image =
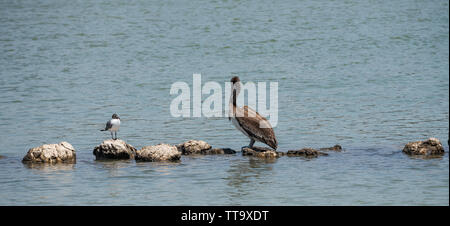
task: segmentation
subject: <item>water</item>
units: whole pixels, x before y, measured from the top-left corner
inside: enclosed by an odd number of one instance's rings
[[[449,1],[282,1],[163,1],[7,1],[0,1],[0,156],[0,205],[449,205],[448,117],[449,101]],[[244,157],[240,154],[223,156],[183,157],[181,163],[137,163],[133,161],[102,162],[93,160],[92,149],[108,137],[109,133],[99,131],[112,113],[118,113],[123,121],[118,136],[137,148],[162,142],[176,144],[191,139],[202,139],[216,147],[228,147],[238,150],[249,141],[224,118],[172,118],[169,105],[174,96],[169,94],[171,84],[180,80],[192,84],[192,73],[201,73],[203,81],[227,82],[234,75],[239,75],[243,81],[279,81],[279,120],[275,130],[281,151],[306,147],[325,147],[339,143],[347,150],[315,159],[289,158],[267,161]],[[61,141],[70,142],[77,149],[77,163],[73,165],[24,165],[20,161],[30,147]],[[434,136],[441,140],[447,153],[442,157],[433,159],[412,158],[401,153],[404,143],[421,140]]]

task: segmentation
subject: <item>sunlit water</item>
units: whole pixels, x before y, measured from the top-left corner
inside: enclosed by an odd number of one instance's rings
[[[0,156],[0,205],[449,205],[448,117],[449,101],[449,1],[258,1],[55,1],[6,1],[0,3]],[[341,144],[346,151],[314,159],[282,157],[272,162],[235,155],[183,157],[180,163],[137,163],[133,161],[96,161],[91,150],[111,135],[99,131],[114,112],[118,113],[123,121],[118,137],[138,148],[163,142],[177,144],[190,139],[202,139],[216,147],[228,147],[238,150],[249,142],[226,118],[175,118],[170,115],[170,103],[174,97],[169,94],[171,84],[181,80],[192,85],[192,73],[201,73],[203,81],[227,82],[235,74],[243,81],[279,82],[279,118],[275,130],[281,151],[306,147],[323,147]],[[77,164],[25,165],[20,162],[30,147],[67,141],[77,149]],[[421,140],[434,136],[441,140],[447,153],[443,157],[432,159],[413,158],[401,153],[404,143]]]

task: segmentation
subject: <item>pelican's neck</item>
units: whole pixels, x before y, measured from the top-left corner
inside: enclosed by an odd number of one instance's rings
[[[240,92],[240,85],[241,84],[237,83],[233,85],[231,89],[231,95],[229,104],[230,106],[230,115],[231,117],[235,117],[237,105],[237,98]]]

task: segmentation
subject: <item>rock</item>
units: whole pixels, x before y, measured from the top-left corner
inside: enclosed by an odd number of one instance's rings
[[[245,156],[252,156],[262,158],[277,158],[279,157],[279,153],[273,150],[268,148],[260,147],[253,146],[252,148],[247,147],[243,147],[242,150],[242,155]]]
[[[329,154],[321,152],[311,148],[303,148],[299,150],[289,150],[286,154],[287,156],[292,157],[296,156],[311,157],[317,157],[323,155],[323,156],[327,156]]]
[[[414,155],[439,155],[444,154],[444,149],[441,143],[438,139],[434,138],[430,138],[427,140],[423,141],[419,141],[407,143],[403,149],[403,152],[407,154]]]
[[[172,145],[166,144],[157,144],[159,145],[151,146],[146,146],[136,152],[135,160],[138,161],[176,161],[180,160],[181,156],[181,154],[177,149],[177,147]]]
[[[338,144],[335,145],[335,146],[327,148],[319,148],[319,151],[333,151],[340,152],[342,151],[342,147]]]
[[[109,159],[133,159],[135,155],[136,151],[136,149],[132,146],[128,144],[124,141],[119,139],[116,140],[110,139],[104,141],[99,145],[94,148],[93,153],[96,157],[96,160]]]
[[[211,149],[211,144],[210,146],[207,142],[199,140],[190,140],[186,142],[178,145],[176,145],[177,149],[184,155],[197,154],[204,154],[208,151],[207,150]]]
[[[29,149],[28,153],[24,157],[22,161],[24,162],[47,163],[57,163],[61,162],[74,163],[76,160],[76,155],[75,150],[72,145],[66,142],[62,142],[58,144],[45,144],[41,146]]]
[[[236,152],[235,150],[228,148],[211,148],[213,149],[209,149],[205,151],[201,154],[235,154]]]
[[[0,159],[7,158],[4,156],[0,155]]]

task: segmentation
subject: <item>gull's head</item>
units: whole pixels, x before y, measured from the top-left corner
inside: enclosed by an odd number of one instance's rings
[[[112,119],[120,119],[120,117],[116,114],[115,113],[112,115]]]

